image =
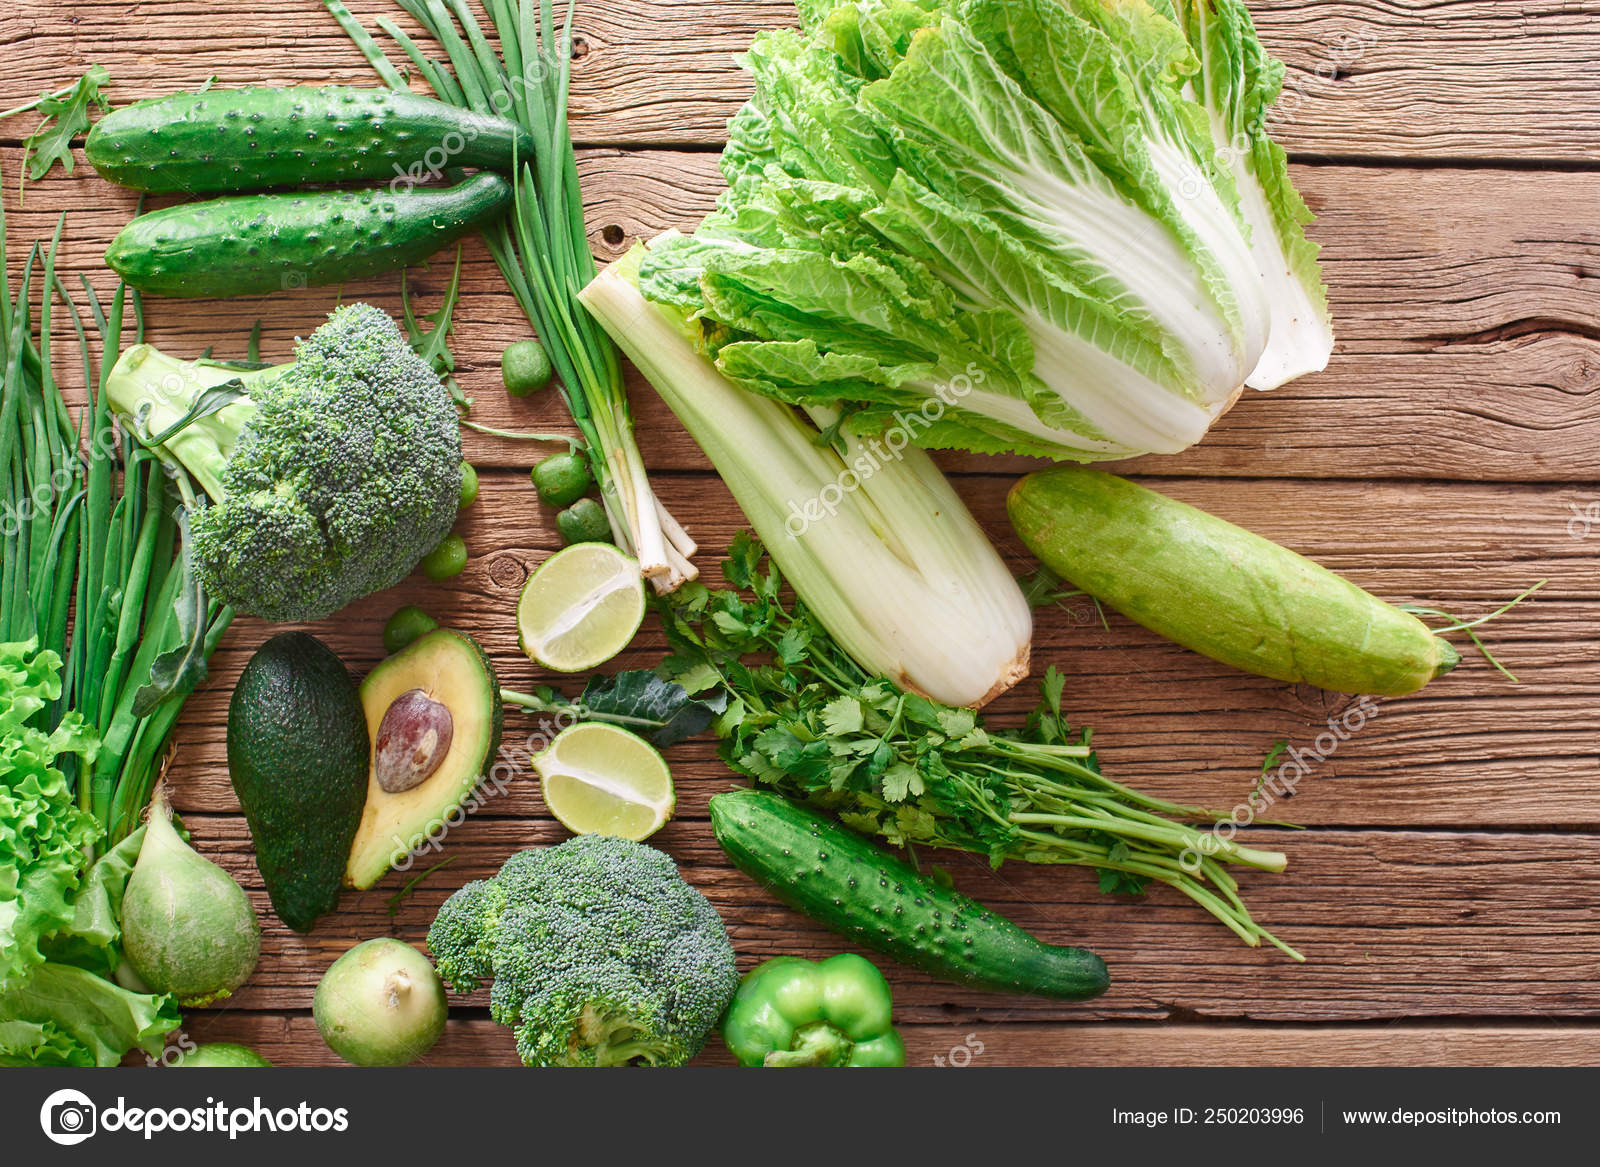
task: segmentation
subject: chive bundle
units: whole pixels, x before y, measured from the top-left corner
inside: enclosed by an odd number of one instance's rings
[[[144,330],[137,294],[121,286],[106,306],[85,278],[82,288],[101,354],[97,365],[82,311],[55,268],[64,215],[48,248],[34,243],[16,286],[0,280],[0,365],[5,371],[0,403],[0,525],[3,529],[3,578],[0,582],[0,642],[34,641],[64,661],[61,696],[35,716],[42,728],[52,728],[68,710],[76,710],[103,743],[92,771],[73,775],[78,805],[95,817],[107,849],[132,831],[148,801],[185,696],[205,675],[206,661],[230,623],[232,612],[209,601],[182,558],[183,532],[196,495],[185,474],[117,432],[103,392],[104,378],[117,357],[130,310],[137,339]],[[52,312],[58,298],[70,317],[89,398],[87,408],[75,420],[55,380]],[[5,265],[4,216],[0,209],[0,268]],[[39,306],[35,321],[32,296],[37,285]]]

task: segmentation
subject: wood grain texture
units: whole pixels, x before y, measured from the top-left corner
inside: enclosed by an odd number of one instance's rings
[[[1160,886],[1143,898],[1105,897],[1087,870],[1018,864],[993,872],[979,856],[928,854],[950,871],[959,887],[1050,943],[1089,947],[1106,959],[1113,985],[1102,998],[1079,1004],[989,993],[941,982],[889,961],[899,1015],[908,1022],[1077,1020],[1338,1021],[1440,1017],[1600,1018],[1591,975],[1600,957],[1600,887],[1586,875],[1600,860],[1600,833],[1257,831],[1251,843],[1287,850],[1290,866],[1281,876],[1247,871],[1239,882],[1257,920],[1308,956],[1301,966],[1270,948],[1250,949],[1175,891]],[[425,880],[390,913],[391,900],[406,881],[397,873],[369,892],[345,894],[337,914],[307,936],[288,932],[268,908],[244,825],[237,816],[191,816],[186,820],[202,853],[230,871],[256,902],[263,923],[263,957],[255,976],[228,1001],[233,1009],[304,1010],[326,966],[358,939],[387,934],[418,944],[448,893],[470,879],[487,878],[515,850],[559,842],[567,833],[550,819],[473,817],[449,833],[445,850],[455,861]],[[724,859],[696,797],[654,839],[725,916],[742,970],[780,953],[818,958],[846,947],[835,935],[778,903]],[[462,1003],[487,1007],[488,991],[479,989]]]
[[[1366,479],[1386,477],[1600,482],[1600,237],[1588,213],[1600,196],[1600,174],[1526,174],[1506,171],[1377,169],[1308,165],[1295,175],[1321,220],[1318,226],[1340,339],[1329,370],[1268,394],[1248,393],[1201,445],[1177,457],[1143,459],[1127,468],[1146,474]],[[603,263],[668,227],[689,230],[710,210],[723,184],[713,155],[674,151],[586,151],[582,166],[591,242]],[[473,418],[493,427],[545,432],[571,429],[554,394],[529,401],[508,400],[499,383],[498,353],[529,330],[480,243],[467,243],[455,344],[463,384],[476,401]],[[250,326],[262,317],[265,355],[282,358],[337,300],[337,289],[306,289],[282,295],[216,302],[148,301],[151,340],[183,355],[216,343],[218,353],[240,355]],[[135,196],[86,174],[42,182],[10,217],[13,241],[48,238],[62,209],[72,216],[62,264],[69,277],[88,274],[106,296],[115,286],[100,260],[106,245],[134,212]],[[644,453],[652,468],[704,470],[707,462],[646,383],[635,376],[630,382]],[[467,434],[469,457],[484,464],[521,464],[529,452],[514,443]],[[342,292],[399,311],[398,279],[390,275],[349,285]],[[449,277],[449,254],[412,280],[425,310],[435,304]],[[1032,462],[950,453],[942,463],[956,471],[1021,470]],[[4,174],[17,173],[19,151],[0,151]],[[13,243],[12,264],[21,265],[27,252]],[[74,385],[82,379],[68,367],[63,380]]]
[[[1584,1026],[1275,1026],[970,1022],[955,1017],[947,1022],[900,1024],[909,1065],[983,1068],[1046,1066],[1342,1066],[1375,1064],[1425,1066],[1591,1066],[1600,1061],[1600,1027]],[[192,1042],[229,1041],[250,1045],[276,1064],[343,1065],[323,1043],[308,1015],[234,1011],[189,1013],[182,1033]],[[418,1064],[426,1066],[519,1065],[509,1032],[485,1017],[453,1017],[440,1043]],[[732,1066],[733,1058],[715,1037],[695,1066]]]
[[[1533,5],[1491,0],[1263,0],[1252,5],[1264,44],[1288,66],[1288,89],[1274,120],[1274,133],[1291,151],[1322,156],[1600,161],[1600,6],[1589,0]],[[194,87],[215,74],[220,84],[373,83],[374,75],[317,0],[277,0],[269,5],[233,5],[226,21],[204,0],[16,0],[0,16],[0,108],[9,108],[49,86],[66,83],[92,61],[110,68],[119,102]],[[791,0],[587,0],[579,3],[574,38],[573,131],[587,144],[716,144],[751,87],[732,61],[758,30],[794,24]],[[378,14],[390,14],[409,33],[415,25],[387,0],[349,0],[351,8],[372,31]]]
[[[1300,160],[1294,177],[1315,211],[1340,338],[1331,369],[1272,394],[1250,394],[1196,451],[1127,467],[1163,489],[1313,556],[1382,596],[1482,616],[1539,578],[1547,589],[1486,630],[1519,685],[1474,658],[1417,696],[1393,701],[1323,757],[1276,815],[1309,828],[1250,832],[1291,857],[1284,874],[1244,873],[1241,884],[1257,917],[1312,958],[1304,967],[1248,947],[1166,887],[1141,900],[1099,895],[1090,872],[938,856],[960,886],[1052,942],[1092,946],[1111,964],[1114,989],[1085,1006],[975,993],[887,964],[914,1064],[929,1064],[971,1036],[985,1045],[974,1065],[1594,1064],[1600,1057],[1600,639],[1600,232],[1600,2],[1531,5],[1493,0],[1264,0],[1253,5],[1266,44],[1289,65],[1289,92],[1273,128]],[[591,243],[602,262],[666,227],[692,228],[722,189],[714,150],[748,86],[730,59],[758,30],[792,22],[788,0],[579,0],[573,104]],[[560,840],[528,772],[440,844],[450,864],[389,910],[406,877],[394,873],[307,937],[287,932],[271,914],[225,769],[225,703],[241,667],[270,631],[240,619],[184,715],[169,779],[198,847],[238,876],[263,914],[267,942],[260,972],[223,1010],[187,1013],[184,1031],[196,1040],[245,1040],[279,1063],[331,1064],[307,1014],[315,982],[339,952],[372,935],[420,942],[439,903],[465,880],[490,874],[512,850]],[[1063,669],[1073,719],[1091,726],[1107,772],[1153,793],[1228,810],[1249,793],[1275,740],[1312,753],[1347,699],[1234,674],[1078,602],[1040,612],[1034,663]],[[19,0],[0,9],[0,109],[105,63],[118,103],[201,84],[372,82],[375,78],[315,0],[216,4],[205,0]],[[481,499],[460,522],[473,556],[465,575],[445,585],[414,579],[315,628],[361,674],[380,658],[380,626],[394,606],[413,601],[482,640],[509,685],[551,682],[516,651],[511,612],[523,579],[559,542],[525,475],[542,449],[467,435],[468,454],[485,469]],[[705,801],[736,782],[703,739],[672,749],[680,815],[655,838],[725,913],[743,967],[777,952],[822,956],[840,945],[728,866],[710,835]],[[14,193],[24,118],[0,126],[10,264],[70,211],[63,271],[111,289],[100,255],[135,203],[85,170]],[[480,244],[467,245],[455,351],[479,421],[522,430],[567,430],[556,397],[509,402],[498,385],[498,352],[528,331]],[[223,303],[151,302],[151,339],[176,352],[240,355],[252,321],[263,318],[266,356],[286,356],[339,294],[317,289]],[[631,381],[641,442],[663,498],[702,542],[707,570],[742,521],[726,491],[653,393]],[[1004,520],[1003,493],[1024,460],[943,456],[965,498],[1018,571],[1030,566]],[[430,1064],[514,1064],[514,1049],[477,994],[463,1000]],[[351,284],[342,294],[399,310],[397,279]],[[614,667],[649,667],[663,648],[650,623]],[[444,261],[413,279],[423,308],[435,305],[449,271]],[[1013,724],[1033,701],[1030,683],[995,704],[994,719]],[[412,26],[387,0],[350,0],[369,28],[380,11]],[[715,1042],[704,1063],[728,1061]]]

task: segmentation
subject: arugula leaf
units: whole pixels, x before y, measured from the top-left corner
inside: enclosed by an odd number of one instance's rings
[[[577,702],[568,701],[559,691],[545,685],[528,694],[502,689],[503,701],[533,713],[565,713],[586,721],[601,721],[620,726],[647,738],[659,748],[665,748],[705,731],[715,718],[729,709],[729,695],[724,689],[703,697],[693,696],[683,685],[646,670],[630,670],[611,676],[600,675],[591,679]]]
[[[100,90],[111,81],[109,73],[103,66],[93,65],[72,85],[42,95],[35,101],[0,114],[0,119],[36,108],[42,116],[34,132],[25,138],[23,145],[26,180],[38,182],[58,163],[65,174],[72,174],[75,164],[71,149],[71,140],[90,129],[90,110],[95,106],[102,112],[109,110],[109,100]]]
[[[1289,744],[1286,739],[1278,739],[1273,743],[1261,764],[1260,771],[1263,777],[1276,765],[1286,752]]]
[[[722,692],[710,698],[693,698],[682,685],[663,679],[647,670],[630,670],[608,677],[596,677],[590,680],[578,702],[587,719],[606,721],[640,733],[658,747],[664,748],[704,732],[715,716],[726,708],[727,696]]]
[[[140,440],[148,447],[159,447],[196,421],[216,413],[247,396],[247,391],[241,378],[234,379],[208,387],[197,394],[185,413],[164,430],[154,435],[139,434]],[[147,403],[141,410],[138,419],[140,430],[146,429],[146,418],[150,407]],[[233,367],[216,362],[204,362],[215,367]]]

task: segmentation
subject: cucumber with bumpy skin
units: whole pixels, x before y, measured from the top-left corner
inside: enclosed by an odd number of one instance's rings
[[[285,88],[253,87],[178,94],[141,101],[114,111],[96,123],[85,144],[85,153],[102,178],[144,192],[201,194],[252,191],[288,186],[390,180],[396,190],[417,185],[449,168],[513,170],[513,157],[533,159],[533,137],[511,120],[464,110],[423,95],[374,88],[301,86]]]
[[[708,804],[715,837],[735,865],[762,884],[776,898],[846,937],[940,978],[988,989],[1075,1000],[1088,999],[1104,993],[1110,982],[1102,958],[1087,950],[1049,945],[967,897],[944,887],[850,829],[772,793],[747,789],[713,796]]]
[[[171,297],[229,297],[343,282],[415,264],[503,213],[512,201],[508,180],[489,172],[482,172],[452,188],[422,188],[402,193],[373,190],[233,196],[177,206],[137,217],[118,234],[105,255],[108,265],[139,291]]]
[[[1215,660],[1257,675],[1352,694],[1398,697],[1418,690],[1459,663],[1459,654],[1418,619],[1292,551],[1194,507],[1102,471],[1065,467],[1033,474],[1012,488],[1007,507],[1015,532],[1044,565],[1067,582],[1152,631]]]

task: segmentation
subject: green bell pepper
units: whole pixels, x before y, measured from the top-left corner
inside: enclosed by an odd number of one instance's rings
[[[889,986],[876,966],[858,954],[844,953],[816,963],[792,956],[769,959],[745,975],[721,1024],[724,1041],[743,1066],[790,1067],[887,1067],[905,1065],[905,1044],[891,1024],[891,996]]]

